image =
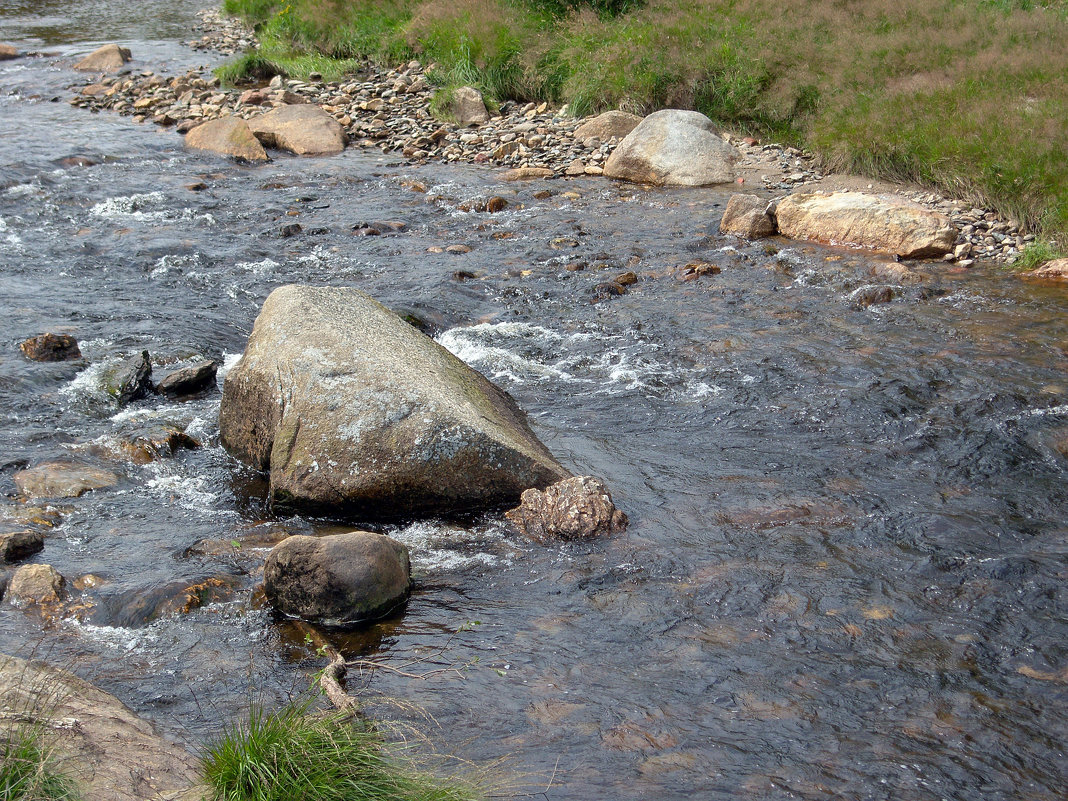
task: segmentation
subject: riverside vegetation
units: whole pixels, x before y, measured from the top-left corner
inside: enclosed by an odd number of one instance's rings
[[[224,10],[256,25],[260,46],[225,67],[220,76],[230,81],[281,73],[303,78],[316,71],[328,80],[353,69],[363,59],[392,64],[414,56],[436,65],[428,74],[443,100],[459,85],[475,85],[491,99],[566,103],[574,116],[614,108],[644,114],[666,107],[691,108],[732,129],[806,148],[825,170],[851,171],[883,179],[915,181],[993,209],[1039,235],[1051,253],[1068,246],[1068,28],[1068,4],[1063,0],[976,0],[828,2],[796,0],[773,5],[752,0],[384,0],[225,0]]]

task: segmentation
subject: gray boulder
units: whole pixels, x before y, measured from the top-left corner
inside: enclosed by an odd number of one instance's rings
[[[110,72],[120,68],[131,59],[131,50],[113,43],[102,46],[75,64],[74,68],[81,71],[94,72]]]
[[[347,138],[341,125],[329,114],[317,105],[307,104],[281,106],[249,120],[249,128],[264,147],[286,150],[298,155],[333,155],[344,151]]]
[[[268,160],[267,154],[244,120],[231,116],[227,116],[200,124],[193,128],[185,136],[185,147],[216,153],[247,162],[263,162]]]
[[[321,624],[340,626],[374,619],[387,615],[407,597],[410,584],[410,560],[407,547],[384,535],[362,531],[323,537],[297,535],[285,539],[271,551],[264,568],[265,594],[272,605],[284,614]]]
[[[640,183],[669,186],[698,186],[727,183],[734,181],[733,164],[739,156],[738,151],[724,141],[706,116],[695,111],[663,110],[647,116],[617,147],[604,166],[604,176]]]
[[[289,285],[276,290],[266,299],[242,358],[225,379],[220,414],[220,439],[230,453],[257,469],[270,471],[270,495],[274,507],[333,515],[382,518],[449,513],[504,505],[517,500],[525,488],[546,486],[569,475],[531,431],[525,416],[513,399],[425,335],[357,289]]]
[[[767,211],[768,201],[755,195],[735,193],[731,196],[720,223],[720,232],[727,234],[731,234],[748,239],[756,239],[774,235],[777,229],[775,220]]]
[[[605,141],[611,138],[623,139],[628,135],[642,122],[642,118],[636,115],[620,111],[607,111],[585,122],[574,131],[574,139],[579,142],[592,137]]]
[[[488,122],[489,116],[481,93],[473,87],[465,86],[454,90],[450,110],[459,125],[463,127],[474,126]]]
[[[557,540],[584,539],[624,531],[628,524],[628,517],[615,507],[609,490],[601,480],[590,476],[576,476],[560,481],[542,490],[532,489],[523,492],[519,506],[506,512],[505,516],[525,535],[539,543],[547,543]]]

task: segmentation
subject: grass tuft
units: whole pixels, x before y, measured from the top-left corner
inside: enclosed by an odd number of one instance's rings
[[[233,725],[207,747],[203,759],[204,780],[214,789],[213,801],[434,801],[467,801],[478,797],[474,790],[458,782],[448,783],[415,769],[396,746],[386,743],[371,723],[340,712],[312,712],[309,700],[291,703],[272,713],[254,704],[247,721]]]
[[[0,736],[0,799],[7,801],[78,801],[81,797],[76,784],[60,767],[46,743],[45,731],[41,726],[21,725]]]

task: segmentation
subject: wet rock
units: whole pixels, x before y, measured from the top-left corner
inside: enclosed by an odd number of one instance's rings
[[[1021,274],[1020,277],[1029,280],[1046,281],[1056,283],[1068,282],[1068,257],[1047,262],[1037,269],[1027,272]]]
[[[44,541],[42,533],[38,531],[27,530],[4,533],[0,533],[0,563],[9,563],[21,560],[39,552],[43,549]]]
[[[517,181],[543,179],[552,177],[554,171],[548,168],[534,167],[522,167],[509,170],[500,175],[502,181]]]
[[[138,801],[149,798],[165,801],[191,801],[207,796],[205,787],[191,791],[199,776],[197,759],[180,746],[159,738],[150,723],[136,716],[117,699],[72,674],[43,664],[0,655],[0,717],[40,716],[41,727],[57,730],[62,735],[48,741],[55,750],[54,757],[79,783],[80,797],[113,801]]]
[[[333,155],[344,151],[347,138],[340,124],[319,106],[310,104],[284,105],[249,121],[249,128],[264,147],[286,150],[298,155]]]
[[[299,234],[303,231],[303,227],[298,223],[290,223],[282,226],[279,230],[279,236],[282,238],[290,238]]]
[[[264,589],[269,602],[283,614],[327,625],[345,625],[378,618],[390,614],[407,596],[410,584],[410,562],[408,550],[404,545],[384,535],[361,531],[323,537],[292,536],[275,546],[267,560],[264,570]]]
[[[632,271],[628,271],[614,277],[614,282],[624,287],[633,285],[638,282],[637,274]]]
[[[54,362],[78,359],[82,356],[76,340],[72,335],[47,333],[25,340],[20,346],[22,353],[31,360],[43,362]]]
[[[619,144],[605,164],[604,173],[607,177],[654,185],[699,186],[733,182],[734,178],[732,165],[738,157],[737,151],[723,140],[709,119],[699,112],[668,109],[649,115]]]
[[[622,140],[634,130],[642,121],[641,117],[621,111],[607,111],[585,122],[576,129],[573,134],[576,141],[583,141],[590,138],[596,138],[603,142],[613,137]]]
[[[626,286],[613,280],[600,283],[594,286],[592,293],[594,302],[625,294],[627,290]]]
[[[215,386],[218,365],[216,361],[205,360],[171,373],[164,377],[156,386],[155,392],[173,397],[181,397],[195,394]]]
[[[704,276],[720,274],[721,268],[717,265],[704,261],[697,260],[688,263],[676,269],[676,278],[681,281],[690,281]]]
[[[212,152],[249,162],[264,162],[268,160],[266,152],[245,121],[235,117],[225,117],[198,124],[189,130],[185,138],[185,145],[190,148]],[[178,129],[180,133],[183,125],[179,123]]]
[[[509,206],[508,201],[503,198],[498,196],[495,196],[488,199],[486,203],[486,211],[491,214],[500,212]]]
[[[720,223],[720,231],[725,234],[731,234],[748,239],[756,239],[774,235],[776,231],[776,223],[773,217],[767,213],[768,201],[756,195],[735,193],[731,195]]]
[[[201,447],[201,443],[187,434],[181,427],[166,423],[148,423],[126,431],[119,435],[115,445],[111,448],[105,448],[105,454],[128,460],[135,464],[142,465],[170,457],[182,449],[194,450]]]
[[[6,600],[13,605],[20,607],[60,603],[66,595],[65,578],[49,564],[34,564],[20,567],[11,578],[6,594]]]
[[[865,309],[873,305],[885,304],[891,302],[894,297],[894,292],[892,288],[888,286],[865,286],[854,291],[850,296],[850,300],[855,309]]]
[[[525,535],[539,543],[547,543],[561,539],[568,540],[589,538],[624,531],[628,524],[627,516],[615,507],[608,489],[600,479],[588,476],[576,476],[555,483],[544,490],[530,489],[523,492],[519,506],[506,512],[505,516]]]
[[[949,218],[904,198],[888,195],[874,195],[858,192],[839,192],[830,194],[814,193],[789,195],[778,203],[775,214],[780,232],[786,237],[835,244],[860,246],[895,254],[903,258],[939,257],[952,250],[958,233]]]
[[[241,360],[226,377],[220,414],[220,441],[234,456],[260,470],[270,470],[270,495],[276,508],[378,518],[441,513],[489,507],[514,501],[525,488],[544,486],[569,475],[529,429],[526,417],[510,397],[425,335],[357,289],[289,286],[275,290],[265,302]]]
[[[480,125],[489,121],[489,115],[482,96],[478,90],[469,86],[459,87],[454,91],[450,108],[451,113],[461,127],[467,127]]]
[[[83,464],[67,462],[50,462],[14,474],[13,479],[20,493],[29,498],[68,498],[79,497],[89,491],[111,487],[118,483],[120,477],[110,471]]]
[[[151,377],[152,369],[149,352],[143,350],[140,355],[128,359],[105,373],[103,381],[103,388],[105,392],[115,398],[121,406],[147,395],[152,391]]]
[[[242,580],[237,575],[220,575],[191,580],[184,579],[146,587],[140,587],[111,595],[101,600],[101,604],[94,612],[92,620],[99,625],[119,626],[129,628],[144,626],[162,618],[182,616],[213,603],[221,603],[230,600]]]
[[[20,56],[19,50],[12,45],[0,43],[0,61],[9,60],[17,58]]]
[[[96,72],[111,72],[119,69],[126,63],[131,60],[131,53],[128,49],[113,43],[102,46],[75,64],[74,68],[81,71]]]

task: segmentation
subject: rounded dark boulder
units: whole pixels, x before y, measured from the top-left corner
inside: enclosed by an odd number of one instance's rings
[[[322,537],[298,535],[285,539],[272,550],[264,569],[265,594],[272,605],[281,613],[324,625],[339,626],[377,619],[391,613],[407,596],[410,584],[410,559],[406,546],[384,535],[363,531]]]

